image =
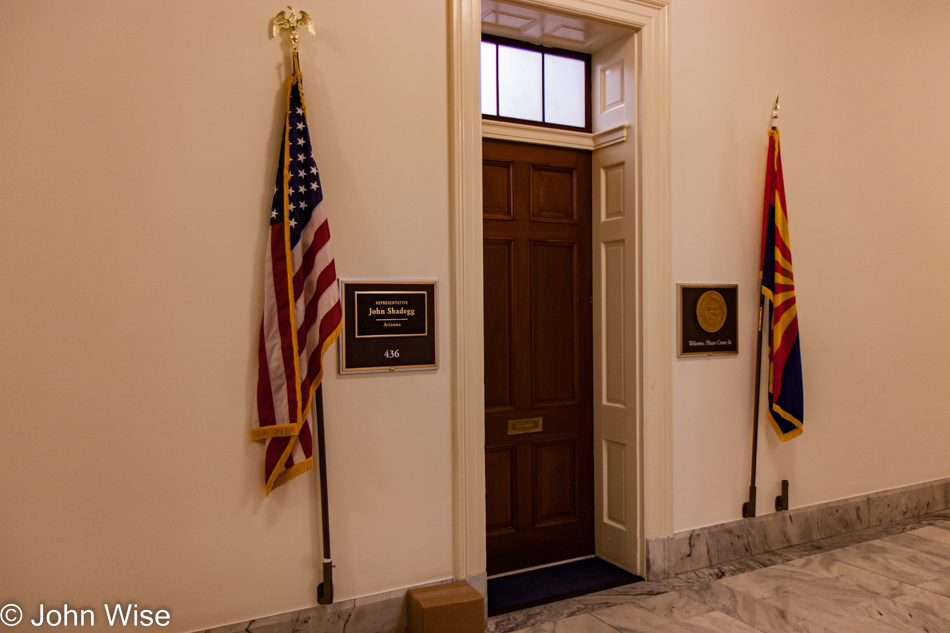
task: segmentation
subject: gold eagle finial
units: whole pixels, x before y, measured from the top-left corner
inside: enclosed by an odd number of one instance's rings
[[[315,28],[312,20],[308,14],[303,11],[297,12],[292,6],[288,6],[290,13],[289,18],[285,11],[280,11],[274,19],[273,28],[273,36],[277,36],[284,29],[290,30],[290,37],[293,50],[297,51],[298,35],[298,29],[305,27],[313,35],[315,35]]]

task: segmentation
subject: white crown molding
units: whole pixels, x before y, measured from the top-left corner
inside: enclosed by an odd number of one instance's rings
[[[614,128],[592,135],[593,149],[595,151],[615,144],[625,142],[627,139],[629,125],[624,124]]]
[[[624,125],[596,134],[576,131],[556,129],[502,121],[482,120],[482,138],[569,148],[574,149],[591,151],[626,141],[628,125]]]

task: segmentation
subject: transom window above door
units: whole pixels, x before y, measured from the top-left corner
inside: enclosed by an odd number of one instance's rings
[[[563,129],[571,129],[590,132],[591,127],[590,108],[590,56],[582,53],[533,45],[513,40],[483,35],[481,46],[481,111],[484,119],[518,122]]]

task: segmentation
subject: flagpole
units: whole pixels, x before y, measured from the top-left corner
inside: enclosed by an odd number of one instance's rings
[[[762,331],[765,296],[761,291],[761,268],[760,270],[759,289],[760,299],[757,317],[757,337],[754,386],[753,423],[751,469],[751,473],[748,499],[742,506],[742,518],[751,518],[756,516],[756,486],[757,452],[759,421],[759,414],[762,344]],[[777,129],[777,122],[779,114],[779,93],[777,92],[771,115],[770,129]],[[772,307],[770,305],[770,316]]]
[[[322,384],[316,389],[315,398],[316,422],[321,500],[322,537],[323,541],[323,581],[318,586],[317,595],[318,603],[322,605],[333,604],[333,586],[332,571],[333,567],[331,555],[330,541],[328,492],[324,417],[322,391]]]
[[[318,385],[312,407],[315,414],[321,503],[323,570],[323,581],[317,586],[317,604],[328,605],[333,603],[332,562],[330,544],[328,492],[324,417],[322,393],[322,385]],[[290,16],[283,11],[279,12],[273,21],[273,37],[277,37],[281,30],[288,30],[291,44],[292,62],[292,72],[296,82],[300,82],[300,73],[298,53],[299,29],[305,28],[315,36],[315,28],[309,15],[303,11],[297,12],[292,6],[288,6]]]
[[[760,301],[758,311],[758,320],[755,371],[753,417],[752,454],[751,465],[751,477],[748,501],[742,504],[742,518],[751,518],[756,516],[756,486],[757,452],[759,420],[760,385],[762,349],[762,329],[765,298],[760,289]]]

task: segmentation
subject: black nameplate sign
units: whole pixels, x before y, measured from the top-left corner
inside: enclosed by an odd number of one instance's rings
[[[437,302],[436,281],[389,282],[343,280],[341,284],[343,315],[343,326],[341,350],[341,372],[389,371],[437,368]]]
[[[679,352],[680,356],[723,354],[738,354],[737,285],[693,285],[679,284],[680,322]]]

